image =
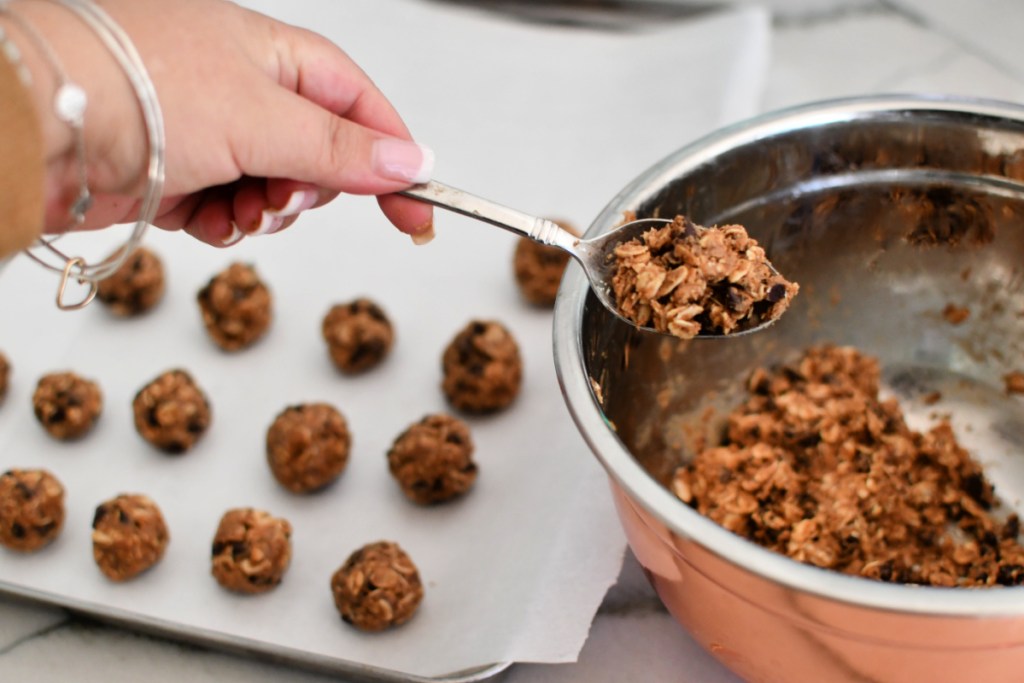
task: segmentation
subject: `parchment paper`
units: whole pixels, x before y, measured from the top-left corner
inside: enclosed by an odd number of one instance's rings
[[[151,230],[145,241],[165,259],[170,292],[157,310],[139,320],[118,320],[97,304],[79,313],[60,313],[51,305],[57,277],[18,257],[0,276],[0,346],[13,364],[12,387],[0,413],[0,467],[47,467],[67,488],[67,526],[56,544],[32,556],[0,551],[0,588],[135,619],[161,622],[182,634],[224,634],[257,650],[269,645],[307,655],[432,677],[504,661],[566,662],[576,659],[602,597],[617,575],[624,545],[602,471],[575,429],[559,394],[551,353],[551,314],[521,302],[510,270],[514,240],[503,231],[438,211],[436,242],[419,248],[388,225],[370,198],[343,198],[278,235],[246,240],[230,250],[213,250],[180,235]],[[755,111],[767,43],[767,19],[756,9],[733,12],[642,33],[603,33],[515,23],[487,14],[428,3],[320,0],[300,3],[253,2],[248,4],[318,30],[342,44],[392,98],[418,138],[438,152],[437,178],[526,211],[570,220],[583,229],[615,192],[643,169],[701,133]],[[481,473],[475,488],[462,500],[428,509],[408,503],[387,471],[385,453],[395,436],[426,413],[448,409],[439,388],[441,349],[473,317],[501,319],[520,341],[525,367],[523,391],[511,409],[489,418],[470,418]],[[357,546],[380,539],[398,540],[419,566],[427,594],[417,616],[404,627],[380,634],[364,635],[339,620],[328,589],[329,576]],[[348,418],[355,439],[349,466],[336,485],[316,496],[292,496],[275,483],[264,462],[264,433],[275,415],[290,403],[322,400],[335,404]],[[295,559],[282,585],[267,595],[240,598],[221,589],[209,575],[209,545],[221,513],[233,506],[258,506],[292,521]],[[104,579],[91,559],[90,524],[97,503],[120,492],[146,492],[162,507],[172,535],[164,561],[136,580],[119,586]],[[207,280],[234,259],[254,263],[274,294],[275,320],[267,339],[233,356],[219,351],[203,332],[194,295]],[[149,380],[172,366],[188,368],[211,399],[214,424],[194,450],[178,458],[153,451],[133,430],[132,397]],[[330,304],[369,294],[385,308],[397,326],[397,344],[385,365],[359,378],[342,377],[330,365],[318,327]],[[80,443],[60,444],[47,437],[31,415],[31,395],[39,375],[68,368],[100,382],[107,403],[97,429]],[[65,248],[96,258],[124,237],[124,231],[64,239]]]

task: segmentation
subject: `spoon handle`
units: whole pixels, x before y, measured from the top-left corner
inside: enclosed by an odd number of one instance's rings
[[[475,219],[480,220],[541,243],[562,248],[571,253],[578,239],[552,221],[526,214],[435,181],[430,181],[424,184],[415,185],[398,193]]]

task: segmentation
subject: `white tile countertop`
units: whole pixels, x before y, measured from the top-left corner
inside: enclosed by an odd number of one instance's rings
[[[770,56],[760,109],[764,111],[831,97],[883,93],[966,94],[1024,103],[1024,46],[1010,27],[1024,27],[1024,3],[1011,0],[819,0],[775,0],[763,3],[773,14]],[[0,596],[0,681],[64,682],[69,681],[126,681],[214,683],[315,683],[340,679],[256,660],[172,642],[85,619],[58,609]],[[631,680],[695,683],[736,683],[737,679],[697,646],[666,613],[628,552],[621,576],[603,601],[577,663],[554,665],[516,664],[501,679],[515,683],[590,681],[596,683]],[[600,20],[611,21],[606,11]]]

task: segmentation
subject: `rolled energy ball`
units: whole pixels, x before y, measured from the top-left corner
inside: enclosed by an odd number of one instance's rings
[[[4,354],[0,351],[0,403],[2,403],[6,395],[8,389],[11,370],[9,362]]]
[[[463,421],[445,414],[427,415],[418,423],[412,425],[396,438],[387,455],[389,468],[405,495],[416,503],[429,504],[447,501],[468,491],[475,482],[478,472],[477,465],[472,461],[473,446],[469,428]]]
[[[227,510],[221,519],[212,544],[212,574],[220,585],[229,590],[240,593],[255,594],[267,592],[279,584],[288,568],[291,557],[291,526],[287,520],[274,517],[265,511],[248,508]]]
[[[176,369],[162,373],[138,392],[133,402],[133,410],[136,429],[143,438],[157,448],[172,454],[179,454],[191,449],[209,427],[211,420],[210,405],[205,395],[187,371]]]
[[[416,566],[409,557],[396,543],[381,541],[366,545],[353,553],[331,578],[331,588],[335,604],[343,620],[364,631],[378,631],[405,623],[413,616],[423,597],[424,591]]]
[[[101,391],[96,383],[70,372],[61,372],[45,375],[39,381],[33,397],[34,413],[43,428],[53,437],[60,440],[72,440],[80,438],[87,434],[101,415],[103,402]]]
[[[251,345],[266,333],[272,320],[272,298],[269,290],[251,266],[234,262],[225,270],[213,277],[198,294],[198,300],[204,324],[210,336],[216,344],[226,351],[238,351]]]
[[[460,331],[446,349],[442,357],[443,376],[442,389],[448,400],[454,407],[470,413],[485,413],[500,410],[510,405],[520,391],[522,372],[522,363],[517,343],[508,330],[496,321],[473,321]]]
[[[62,530],[65,515],[64,504],[64,488],[52,474],[44,470],[26,470],[12,469],[0,475],[0,545],[22,552],[31,552],[39,549],[53,541]]]
[[[131,254],[117,271],[109,277],[98,282],[96,295],[97,299],[108,306],[113,313],[126,317],[136,316],[148,311],[159,303],[165,293],[165,280],[163,264],[157,255],[144,247],[139,247]]]
[[[394,336],[392,324],[382,309],[375,303],[365,298],[359,298],[349,303],[336,305],[329,310],[322,323],[322,334],[334,365],[341,371],[347,373],[358,373],[374,367],[384,359],[392,347]]]
[[[162,558],[169,541],[169,533],[159,508],[153,501],[144,495],[124,494],[104,502],[97,507],[92,524],[93,557],[98,567],[110,579],[117,582],[129,580],[153,566]]]
[[[313,403],[288,407],[278,415],[268,430],[266,440],[267,460],[274,477],[286,488],[295,493],[307,493],[322,489],[339,477],[348,462],[351,440],[351,436],[345,419],[341,413],[332,406],[322,403]]]
[[[553,306],[560,283],[569,259],[569,254],[560,248],[546,245],[528,238],[523,237],[518,240],[514,255],[513,265],[516,282],[523,297],[532,304],[544,307]],[[579,235],[579,231],[565,221],[555,220],[558,225],[574,235]]]

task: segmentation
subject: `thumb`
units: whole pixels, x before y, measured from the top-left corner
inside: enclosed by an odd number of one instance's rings
[[[259,177],[284,177],[316,185],[331,190],[353,194],[381,195],[391,193],[430,179],[434,164],[433,151],[411,140],[390,136],[346,119],[291,91],[275,87],[266,106],[249,108],[248,125],[243,123],[234,129],[232,145],[234,155],[244,175]]]

